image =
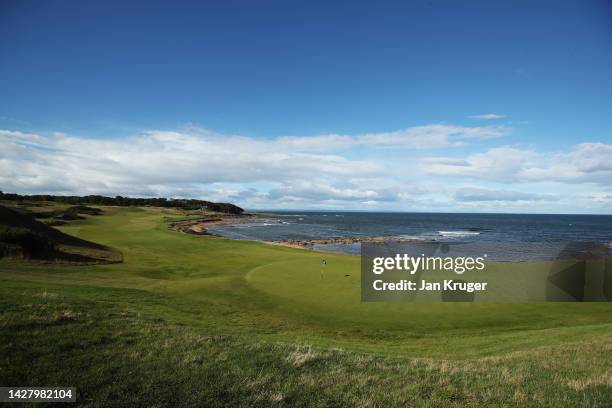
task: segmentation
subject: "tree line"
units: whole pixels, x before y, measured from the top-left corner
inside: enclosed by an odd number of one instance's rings
[[[148,206],[172,208],[178,208],[190,210],[202,209],[231,214],[240,214],[244,212],[242,208],[230,203],[217,203],[203,200],[191,199],[146,198],[139,198],[118,196],[112,197],[97,195],[77,196],[45,195],[22,195],[14,193],[5,193],[0,190],[0,200],[23,201],[45,201],[56,202],[74,205],[86,204],[97,205],[120,206]]]

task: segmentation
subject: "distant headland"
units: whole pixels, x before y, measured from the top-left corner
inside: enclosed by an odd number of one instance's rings
[[[110,197],[99,195],[75,196],[50,195],[46,194],[40,195],[22,195],[14,193],[5,193],[0,190],[0,200],[7,200],[19,202],[30,201],[50,201],[75,205],[82,204],[117,206],[148,206],[172,208],[177,208],[189,210],[204,209],[217,212],[231,214],[241,214],[245,211],[240,207],[230,203],[220,203],[203,200],[193,199],[176,199],[159,197],[151,198],[139,198],[119,196]]]

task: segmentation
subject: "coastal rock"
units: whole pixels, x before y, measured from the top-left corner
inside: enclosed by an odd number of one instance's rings
[[[284,240],[278,240],[270,241],[272,243],[294,247],[304,247],[318,245],[341,244],[350,244],[368,242],[380,243],[385,242],[418,242],[414,239],[401,238],[389,236],[366,237],[362,236],[352,236],[350,237],[334,237],[326,239],[304,240],[296,240],[292,239]]]

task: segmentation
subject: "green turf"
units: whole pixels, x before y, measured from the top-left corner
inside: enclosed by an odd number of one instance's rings
[[[78,385],[94,406],[99,397],[116,403],[126,398],[148,406],[159,400],[163,406],[170,400],[157,387],[163,384],[186,400],[183,405],[225,403],[232,405],[277,404],[382,406],[412,404],[436,406],[442,404],[520,405],[527,404],[556,406],[569,404],[606,406],[612,399],[612,306],[608,303],[478,303],[474,304],[412,303],[360,303],[358,257],[319,253],[258,243],[188,235],[167,230],[163,221],[181,215],[172,210],[107,207],[104,216],[91,217],[60,227],[63,232],[119,249],[125,257],[122,264],[80,266],[0,260],[2,299],[0,382],[15,385],[28,381],[43,385]],[[128,395],[131,385],[139,389],[133,397]],[[321,258],[328,260],[321,278]]]

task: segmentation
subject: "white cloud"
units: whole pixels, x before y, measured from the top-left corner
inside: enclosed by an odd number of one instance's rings
[[[507,116],[493,113],[487,113],[485,114],[471,115],[467,118],[473,119],[492,120],[497,119],[501,119],[506,117]]]
[[[608,205],[612,204],[612,192],[605,192],[595,192],[583,194],[578,195],[579,198],[587,201],[602,204],[606,204]]]
[[[419,126],[388,132],[365,133],[352,136],[331,134],[327,135],[304,137],[297,137],[287,136],[277,139],[278,145],[301,150],[312,151],[325,151],[349,148],[359,146],[366,146],[370,148],[382,147],[422,149],[439,148],[459,146],[471,140],[484,140],[506,136],[512,129],[506,126],[493,126],[469,127],[440,124],[432,124],[430,125]]]
[[[470,128],[446,125],[427,125],[386,133],[372,133],[353,136],[329,135],[306,137],[282,137],[271,139],[258,139],[240,136],[226,136],[202,129],[192,128],[185,131],[152,131],[122,139],[97,139],[76,137],[58,133],[48,136],[12,131],[0,131],[0,183],[6,190],[38,191],[48,185],[51,191],[90,193],[136,192],[153,190],[153,186],[222,183],[256,183],[267,182],[286,183],[304,180],[334,180],[338,178],[379,177],[384,175],[385,163],[349,157],[345,151],[358,146],[376,147],[417,148],[449,146],[472,139],[497,137],[508,131],[504,128],[494,127]]]
[[[421,160],[421,167],[424,172],[431,175],[446,177],[460,177],[501,182],[515,182],[523,167],[535,165],[537,161],[538,155],[532,151],[508,147],[491,148],[484,153],[473,154],[464,158],[444,157],[434,157],[426,158]]]
[[[588,183],[603,185],[612,185],[612,145],[601,143],[582,143],[574,146],[568,151],[542,153],[531,150],[508,147],[493,148],[483,153],[474,154],[462,159],[451,157],[429,157],[421,160],[421,169],[428,174],[442,177],[465,178],[506,183],[545,182],[555,182],[571,184]]]
[[[457,201],[464,202],[495,202],[499,203],[518,202],[546,201],[557,200],[559,199],[558,195],[552,194],[540,194],[509,190],[500,190],[479,188],[475,188],[460,188],[455,192],[454,196]]]
[[[450,156],[453,147],[506,135],[511,130],[502,126],[465,127],[441,124],[433,124],[389,132],[349,135],[289,136],[266,138],[221,135],[204,129],[192,128],[175,131],[150,131],[125,138],[86,138],[57,133],[46,135],[15,131],[0,131],[0,190],[23,193],[91,194],[204,198],[217,201],[231,201],[249,208],[366,208],[409,210],[488,210],[504,202],[504,209],[565,208],[610,208],[612,204],[602,186],[610,186],[612,178],[612,146],[600,143],[583,143],[565,151],[543,152],[513,147],[498,147],[464,157]],[[429,148],[443,148],[446,155],[422,158]],[[559,184],[545,193],[532,186],[551,181]],[[478,181],[470,185],[456,185],[456,178]],[[592,187],[586,190],[576,189],[581,182]],[[562,201],[553,199],[560,192],[564,192]]]
[[[222,137],[212,134],[190,134],[174,132],[149,132],[145,134],[125,139],[90,139],[71,137],[43,137],[44,146],[33,146],[12,135],[0,139],[0,149],[11,154],[0,158],[0,182],[3,187],[24,190],[30,186],[38,188],[50,179],[61,181],[65,191],[96,192],[110,192],[129,191],[151,185],[229,182],[240,183],[274,181],[278,182],[296,179],[306,179],[313,176],[329,178],[380,174],[384,170],[379,164],[356,159],[351,160],[339,155],[302,152],[282,147],[277,141],[262,141],[241,137]]]

